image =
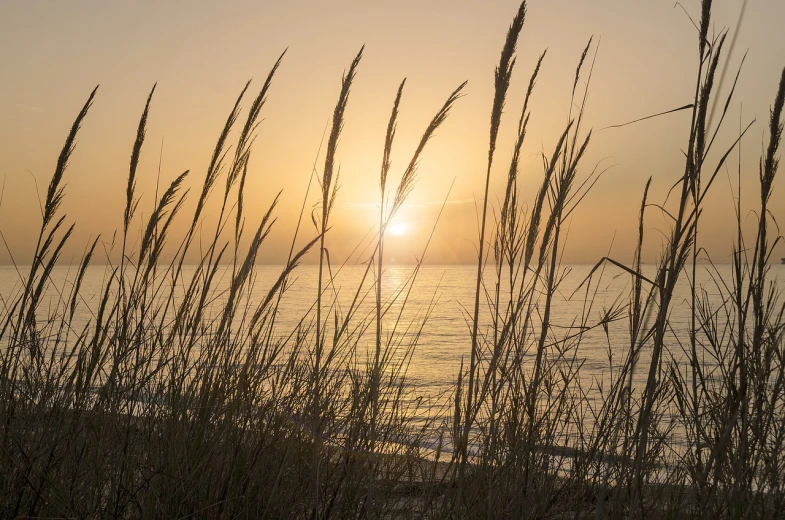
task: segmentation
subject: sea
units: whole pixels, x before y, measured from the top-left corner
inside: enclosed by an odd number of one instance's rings
[[[385,312],[382,329],[383,341],[402,352],[412,349],[405,379],[414,399],[449,399],[462,366],[468,367],[471,345],[471,317],[473,312],[477,271],[476,266],[450,265],[425,265],[420,267],[392,265],[384,269],[382,281]],[[593,272],[593,265],[562,265],[558,272],[559,286],[552,303],[549,345],[555,349],[564,339],[580,336],[580,342],[570,340],[570,359],[580,365],[581,381],[601,400],[601,385],[608,383],[630,348],[629,323],[624,311],[606,326],[593,326],[615,309],[625,307],[629,301],[633,277],[617,266],[608,265]],[[364,265],[332,267],[330,277],[325,274],[324,295],[328,331],[334,327],[336,311],[340,322],[350,311],[354,313],[349,330],[361,337],[357,345],[360,354],[373,352],[375,335],[374,276]],[[276,337],[286,338],[300,325],[313,324],[319,266],[301,265],[293,272],[280,302],[275,329]],[[672,301],[669,330],[664,358],[686,370],[685,349],[689,348],[692,270],[690,265],[681,278]],[[716,310],[729,298],[733,274],[731,265],[698,264],[695,270],[697,286],[701,288],[700,298]],[[76,309],[73,329],[79,329],[93,320],[109,271],[105,266],[88,267],[81,289],[80,303]],[[50,289],[46,292],[43,310],[52,311],[63,305],[77,271],[78,266],[56,266],[52,272]],[[0,307],[5,314],[23,287],[23,280],[30,267],[0,266]],[[252,290],[242,302],[250,308],[265,298],[282,271],[283,266],[255,266]],[[494,266],[487,266],[483,276],[484,281],[480,303],[480,334],[488,334],[492,320],[491,303],[496,277]],[[231,277],[231,268],[219,269],[211,305],[216,309],[225,298]],[[768,279],[780,290],[785,290],[785,265],[769,265]],[[637,370],[633,377],[636,389],[645,386],[648,354],[644,345],[639,362],[646,368]],[[644,265],[642,271],[650,279],[655,277],[655,265]],[[185,267],[183,278],[187,280],[193,275],[195,267]],[[707,365],[714,363],[711,353],[702,352]],[[538,306],[534,323],[539,325],[543,308]],[[534,362],[532,349],[526,362]]]

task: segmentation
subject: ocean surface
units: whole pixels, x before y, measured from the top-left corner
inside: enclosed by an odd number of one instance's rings
[[[462,362],[468,364],[471,345],[470,315],[473,309],[476,274],[476,266],[423,266],[411,285],[412,266],[389,266],[383,273],[383,298],[389,306],[383,321],[384,340],[402,348],[415,345],[406,377],[416,396],[445,396],[453,388]],[[615,266],[607,266],[600,277],[597,272],[589,285],[574,291],[588,276],[593,266],[573,265],[561,267],[562,280],[552,306],[553,340],[557,342],[560,330],[565,337],[578,331],[576,325],[595,323],[606,310],[628,303],[632,282],[631,276]],[[362,290],[358,291],[366,266],[350,266],[332,270],[334,282],[326,287],[325,302],[334,303],[328,323],[332,326],[335,308],[342,319],[356,298],[356,313],[352,324],[367,327],[358,344],[358,351],[372,352],[375,334],[373,272],[369,273]],[[630,346],[627,315],[621,314],[616,322],[609,324],[607,333],[602,326],[585,333],[572,354],[581,366],[581,381],[606,382],[613,367],[622,361]],[[297,268],[283,297],[277,318],[275,334],[280,337],[288,336],[307,315],[313,321],[318,267],[306,265]],[[683,275],[673,299],[670,323],[672,327],[665,356],[678,362],[689,342],[689,278]],[[92,266],[87,272],[81,289],[82,301],[76,312],[74,329],[80,328],[92,319],[108,272],[103,266]],[[706,300],[717,309],[727,296],[723,284],[731,288],[731,265],[697,265],[697,284],[703,288]],[[52,287],[47,292],[44,308],[55,309],[69,291],[77,270],[76,266],[57,266],[52,273]],[[22,288],[21,275],[30,268],[3,266],[0,270],[0,307],[5,314],[10,303]],[[252,293],[245,303],[262,301],[281,272],[281,266],[256,266]],[[785,290],[785,265],[770,265],[769,279]],[[231,273],[229,269],[220,271],[214,303],[222,301]],[[487,298],[484,294],[481,300],[481,331],[487,330],[491,315]],[[495,275],[492,267],[487,267],[485,277],[488,294],[492,293]],[[635,387],[644,384],[646,369],[635,372]],[[653,278],[654,266],[644,266],[644,273]],[[647,353],[644,348],[641,362],[646,363]],[[183,275],[188,279],[193,267]],[[591,298],[587,300],[587,286]]]

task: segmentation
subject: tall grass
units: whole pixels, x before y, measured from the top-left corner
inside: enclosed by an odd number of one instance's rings
[[[741,70],[737,74],[715,123],[712,116],[722,76],[726,32],[710,39],[712,1],[704,0],[698,26],[697,69],[683,172],[673,177],[673,200],[650,202],[651,178],[644,187],[632,265],[603,257],[571,297],[582,303],[581,313],[567,325],[555,319],[569,269],[561,261],[571,217],[605,170],[586,161],[593,134],[585,119],[597,46],[591,39],[577,59],[568,112],[552,150],[543,151],[538,188],[531,194],[520,190],[521,158],[540,77],[549,67],[544,51],[533,66],[514,136],[510,163],[500,167],[495,155],[527,8],[522,2],[507,33],[494,79],[473,305],[468,313],[467,356],[446,399],[418,399],[407,374],[436,300],[435,294],[413,319],[409,311],[427,246],[402,286],[383,285],[385,232],[415,187],[421,157],[463,94],[465,83],[450,93],[424,130],[395,184],[391,157],[404,102],[404,81],[398,87],[381,147],[378,229],[367,248],[357,248],[362,275],[346,300],[337,294],[341,266],[330,260],[331,213],[338,195],[341,134],[362,48],[343,76],[327,137],[314,220],[315,234],[301,239],[299,222],[286,263],[268,287],[258,283],[255,262],[274,225],[279,193],[266,193],[251,202],[244,192],[258,127],[284,54],[276,61],[240,123],[249,83],[244,85],[221,128],[191,214],[183,217],[189,171],[174,177],[145,219],[138,214],[137,177],[156,87],[147,95],[131,150],[118,265],[94,266],[98,238],[91,242],[64,285],[52,273],[75,227],[61,211],[70,158],[98,91],[92,91],[70,129],[47,190],[31,266],[17,270],[19,291],[2,295],[0,315],[0,509],[2,517],[495,518],[777,518],[785,506],[785,363],[785,304],[768,268],[777,237],[771,213],[785,110],[785,69],[768,119],[768,142],[760,161],[755,236],[742,232],[741,142],[751,123],[741,122],[736,139],[715,155]],[[738,158],[732,276],[725,279],[700,245],[699,225],[705,198],[736,151]],[[315,296],[292,328],[278,319],[301,260],[311,251],[319,260]],[[643,264],[644,221],[655,210],[670,222],[656,267]],[[587,379],[581,352],[589,338],[604,337],[608,352],[606,379]],[[629,289],[604,308],[597,295],[606,269],[630,277]],[[689,335],[673,335],[674,293],[685,280],[689,287]],[[104,269],[99,294],[85,294],[86,275]],[[259,222],[248,223],[247,204],[264,201]],[[495,207],[490,187],[500,174],[505,194]],[[221,209],[212,221],[205,210],[216,195]],[[711,284],[698,285],[698,269],[708,269]],[[178,219],[186,221],[181,238],[174,235]],[[626,322],[626,337],[609,333]],[[194,250],[203,229],[208,239]]]

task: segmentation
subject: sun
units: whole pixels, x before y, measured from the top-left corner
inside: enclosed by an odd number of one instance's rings
[[[402,223],[395,223],[397,224],[393,224],[388,228],[390,233],[391,234],[395,236],[401,236],[405,234],[407,230],[406,224]]]

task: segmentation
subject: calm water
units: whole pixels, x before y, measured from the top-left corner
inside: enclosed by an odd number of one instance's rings
[[[420,395],[436,395],[450,388],[455,381],[463,358],[468,362],[471,342],[469,314],[473,308],[476,268],[471,266],[428,266],[421,269],[395,332],[394,343],[407,344],[419,331],[424,314],[431,312],[422,328],[407,378]],[[607,268],[602,278],[591,286],[596,295],[590,307],[586,302],[585,289],[572,296],[573,291],[588,275],[591,265],[565,266],[565,276],[552,309],[552,323],[567,336],[585,315],[589,323],[596,321],[603,310],[627,301],[631,282],[630,276],[613,267]],[[601,328],[584,335],[577,350],[577,360],[583,363],[581,378],[587,380],[604,380],[609,372],[609,352],[614,355],[614,362],[620,362],[629,347],[626,316],[608,329],[610,342]],[[301,266],[296,272],[282,302],[277,320],[277,335],[287,335],[310,309],[316,294],[317,266]],[[678,341],[687,342],[689,285],[685,276],[675,294],[671,320],[673,334],[668,346],[670,355],[679,360],[681,348]],[[393,301],[384,323],[385,334],[389,337],[404,299],[404,295],[395,296],[412,273],[412,267],[389,267],[384,276],[384,294]],[[77,311],[75,325],[82,325],[92,318],[106,275],[104,267],[96,266],[88,270],[82,289],[84,301]],[[327,299],[336,298],[340,312],[345,313],[354,297],[365,267],[345,267],[336,274],[334,287],[329,289]],[[715,283],[721,278],[727,280],[730,288],[731,266],[720,265],[714,271],[708,266],[698,266],[697,281],[703,286],[712,304],[719,307],[722,297]],[[366,280],[366,287],[358,296],[360,303],[355,324],[367,320],[369,328],[360,341],[360,349],[371,349],[374,341],[373,314],[373,286]],[[7,304],[21,289],[20,276],[13,267],[0,267],[0,304],[5,311]],[[76,267],[58,266],[51,277],[60,291],[50,290],[47,295],[48,303],[53,309],[61,300],[58,292],[67,295]],[[282,269],[275,266],[258,266],[251,301],[262,299]],[[769,278],[785,289],[785,265],[772,265]],[[218,286],[227,287],[230,271],[225,271]],[[488,305],[483,301],[484,321],[488,324]],[[645,378],[644,369],[636,373],[639,383]],[[493,272],[491,268],[487,272],[488,285],[492,284]],[[655,267],[647,266],[645,272],[651,276]],[[219,290],[215,297],[219,302],[223,296]]]

